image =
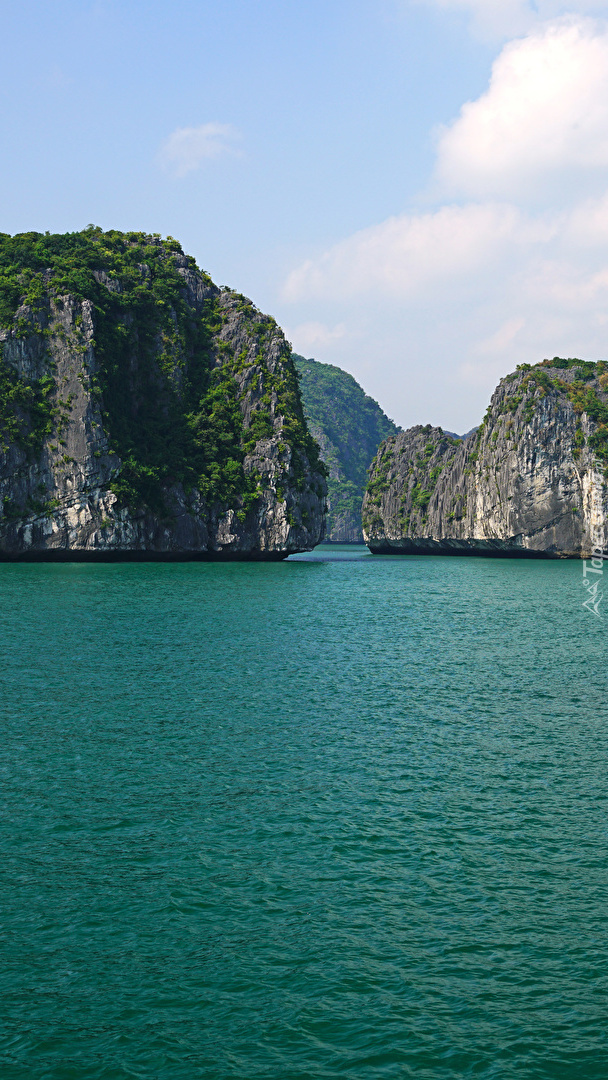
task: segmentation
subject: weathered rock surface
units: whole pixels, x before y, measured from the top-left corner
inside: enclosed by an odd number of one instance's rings
[[[604,473],[608,459],[608,365],[555,359],[532,368],[525,365],[499,383],[481,427],[460,442],[438,428],[417,426],[387,440],[377,452],[363,506],[364,536],[374,553],[474,554],[539,557],[589,557],[595,548],[607,545],[608,498]]]
[[[48,272],[42,296],[18,309],[12,326],[0,331],[5,408],[0,426],[0,559],[283,558],[290,553],[311,549],[323,538],[326,489],[325,475],[304,422],[290,350],[280,329],[241,295],[215,287],[175,246],[158,257],[170,259],[184,282],[181,294],[194,323],[211,303],[216,324],[210,340],[201,395],[217,384],[218,402],[205,405],[212,419],[222,408],[234,410],[242,430],[240,458],[207,465],[207,492],[172,476],[172,467],[150,469],[156,499],[125,494],[126,456],[121,458],[108,400],[111,356],[100,365],[96,340],[98,315],[94,301],[56,292]],[[135,333],[123,370],[113,373],[114,414],[122,407],[128,434],[129,416],[145,432],[141,410],[151,408],[150,431],[178,416],[175,439],[188,422],[199,442],[206,437],[204,417],[197,427],[178,413],[189,407],[184,386],[194,401],[192,382],[201,376],[177,332],[171,341],[158,332],[147,352]],[[208,494],[214,482],[219,488],[231,472],[242,477],[242,494],[233,482],[230,495],[215,499]],[[138,396],[143,361],[148,365],[147,384],[158,389],[158,406]],[[96,269],[95,280],[101,288],[121,293],[120,275],[112,275]],[[137,477],[145,476],[145,448],[138,447]],[[127,334],[133,322],[128,306],[121,316]],[[139,266],[142,288],[151,274],[144,262]],[[48,418],[41,433],[40,408]],[[160,240],[145,238],[158,247]]]

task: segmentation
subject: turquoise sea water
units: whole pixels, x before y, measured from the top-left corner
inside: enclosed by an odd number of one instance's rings
[[[608,708],[605,621],[582,609],[581,563],[418,557],[373,558],[364,550],[331,547],[279,564],[0,565],[1,689],[0,1073],[5,1080],[231,1080],[527,1078],[607,1078]]]

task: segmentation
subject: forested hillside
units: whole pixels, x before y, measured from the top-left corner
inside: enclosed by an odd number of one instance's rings
[[[377,402],[367,395],[354,377],[337,367],[294,354],[293,358],[300,376],[301,395],[310,430],[321,448],[321,456],[329,469],[327,539],[336,542],[362,542],[361,505],[367,481],[367,471],[381,442],[400,430],[385,414]]]

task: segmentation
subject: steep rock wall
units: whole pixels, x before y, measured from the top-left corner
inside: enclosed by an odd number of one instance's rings
[[[36,296],[18,308],[11,323],[0,331],[2,409],[0,415],[0,559],[81,558],[278,558],[313,547],[323,538],[326,490],[325,473],[302,413],[297,378],[288,346],[275,321],[261,314],[244,296],[217,288],[174,243],[167,247],[158,238],[111,234],[123,254],[134,246],[141,261],[128,270],[132,278],[98,267],[93,270],[93,298],[62,292],[52,269],[34,275]],[[175,294],[146,293],[158,269],[176,286]],[[142,304],[166,306],[161,321],[141,319]],[[98,248],[109,243],[102,233]]]
[[[526,364],[499,383],[481,427],[461,442],[437,428],[417,426],[386,441],[377,452],[363,506],[364,537],[373,552],[477,554],[540,557],[577,557],[589,555],[600,537],[604,547],[607,541],[608,499],[604,474],[608,461],[608,366],[557,358],[532,368]]]

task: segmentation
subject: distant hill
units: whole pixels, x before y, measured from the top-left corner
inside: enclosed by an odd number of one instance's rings
[[[467,438],[471,434],[479,429],[475,427],[462,435],[460,435],[454,432],[443,429],[445,434],[455,439],[459,440],[463,440]]]
[[[368,396],[353,377],[338,367],[294,354],[293,358],[300,377],[302,401],[310,430],[319,444],[322,458],[329,469],[327,539],[333,542],[363,542],[361,515],[361,506],[368,477],[367,472],[381,442],[400,430],[385,414],[377,402]]]

